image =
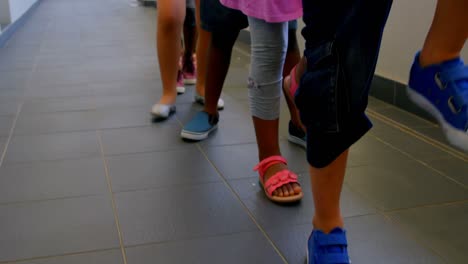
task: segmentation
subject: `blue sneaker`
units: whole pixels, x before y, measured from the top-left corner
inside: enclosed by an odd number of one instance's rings
[[[298,145],[304,148],[306,148],[306,133],[299,127],[298,127],[291,122],[293,121],[289,121],[288,136],[288,140],[293,143]]]
[[[418,53],[413,64],[410,75],[409,85],[407,91],[410,99],[416,104],[430,113],[437,119],[441,126],[445,135],[450,143],[468,152],[468,67],[464,65],[463,61],[459,58],[447,61],[443,63],[422,68],[419,64],[419,53]]]
[[[196,114],[184,127],[181,133],[181,137],[185,139],[198,141],[203,140],[207,138],[211,132],[217,129],[217,124],[220,118],[216,115],[210,115],[206,112],[202,111]]]
[[[338,228],[334,228],[328,235],[319,230],[314,230],[311,235],[308,241],[307,264],[347,264],[351,263],[348,255],[347,248],[347,244],[346,233],[344,229]]]

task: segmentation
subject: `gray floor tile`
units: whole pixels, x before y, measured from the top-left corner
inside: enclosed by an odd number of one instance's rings
[[[182,150],[163,152],[143,153],[137,154],[113,156],[108,158],[109,169],[113,187],[113,191],[119,191],[167,187],[165,186],[185,185],[221,181],[216,171],[204,156],[196,149],[189,150]]]
[[[259,174],[253,170],[254,166],[258,163],[258,152],[256,144],[244,144],[242,145],[224,146],[206,147],[204,148],[208,157],[218,169],[225,178],[230,179],[238,179],[242,178],[255,177]],[[308,165],[306,161],[304,150],[288,142],[282,141],[280,143],[282,154],[287,160],[290,170],[298,173],[307,171]]]
[[[55,70],[51,70],[37,71],[30,74],[29,81],[32,86],[30,87],[35,89],[39,88],[54,87],[64,85],[76,85],[85,84],[89,83],[89,78],[84,72],[78,71],[78,69],[71,70],[69,69],[59,69]]]
[[[60,112],[83,111],[96,110],[96,101],[94,97],[66,97],[64,98],[40,99],[33,100],[29,100],[25,102],[21,110],[22,115],[23,114],[45,113]]]
[[[353,263],[367,264],[421,264],[446,263],[432,252],[417,243],[394,224],[383,217],[379,215],[370,215],[368,216],[356,217],[345,219],[345,223],[347,231],[350,258]],[[283,254],[285,255],[289,263],[305,263],[306,255],[306,243],[312,229],[311,224],[306,225],[292,226],[286,228],[266,230],[267,232]]]
[[[397,149],[412,156],[415,159],[428,163],[433,160],[438,159],[451,157],[448,153],[417,138],[413,136],[395,128],[388,125],[381,125],[378,127],[376,126],[370,133],[375,136]]]
[[[18,262],[18,264],[61,264],[65,263],[70,264],[84,264],[82,263],[91,264],[123,264],[122,254],[120,249],[116,249],[112,250],[104,251],[92,253],[84,253],[80,254],[61,257],[55,257],[46,259],[26,261],[24,262]]]
[[[128,153],[148,152],[155,151],[164,151],[185,148],[196,148],[195,144],[186,143],[181,140],[180,135],[180,126],[175,124],[158,124],[150,126],[114,129],[108,129],[101,131],[105,155],[112,155]]]
[[[150,113],[151,106],[147,107],[129,107],[113,109],[99,109],[96,114],[97,125],[100,129],[117,128],[129,127],[146,126],[153,124],[153,119]],[[176,120],[172,120],[173,123]]]
[[[383,143],[370,134],[367,134],[357,142],[350,148],[350,152],[348,160],[349,165],[353,167],[358,166],[368,165],[385,164],[397,164],[401,162],[405,162],[409,160],[409,157],[394,149]]]
[[[97,82],[90,84],[94,90],[94,94],[98,96],[117,96],[122,95],[143,94],[149,97],[155,97],[161,94],[162,87],[161,86],[161,81],[155,77],[155,79],[147,80],[133,80],[110,82]],[[153,98],[154,102],[156,102],[157,98]]]
[[[444,159],[431,161],[430,166],[435,169],[443,173],[447,176],[463,184],[467,187],[468,185],[468,162],[462,160],[454,157],[452,158]]]
[[[300,203],[289,205],[280,205],[273,203],[267,199],[262,189],[259,185],[257,177],[252,178],[228,181],[250,211],[261,225],[268,228],[277,227],[286,227],[290,225],[299,224],[311,223],[314,208],[312,196],[310,189],[310,181],[308,175],[300,175],[300,183],[303,188],[304,196]],[[352,191],[346,184],[343,189],[341,200],[341,206],[344,217],[363,215],[376,213],[376,210],[365,200],[358,194]]]
[[[94,132],[85,132],[63,133],[28,136],[13,136],[10,143],[6,157],[6,162],[24,162],[49,160],[70,159],[83,157],[96,156],[100,156],[100,149],[98,141],[97,133],[93,131]]]
[[[250,120],[242,119],[221,119],[218,125],[218,129],[211,134],[209,138],[202,142],[201,145],[206,146],[210,146],[231,145],[256,142],[254,129],[252,124]]]
[[[63,132],[83,131],[90,130],[97,130],[98,124],[95,111],[78,111],[74,112],[66,112],[44,113],[33,113],[35,114],[20,113],[14,131],[15,135],[22,135],[41,134]]]
[[[75,97],[91,96],[93,95],[93,91],[92,87],[85,83],[75,84],[59,84],[43,86],[36,86],[34,82],[27,89],[24,94],[28,97],[35,98],[49,98],[66,97],[70,97],[77,96]]]
[[[10,133],[13,123],[15,116],[0,116],[0,137],[8,137]]]
[[[390,214],[391,218],[396,220],[403,226],[404,230],[413,235],[423,243],[432,249],[444,258],[447,263],[466,263],[468,256],[468,246],[466,239],[468,232],[465,227],[468,220],[468,203],[449,205],[431,207],[426,207],[395,212]]]
[[[0,103],[0,116],[9,116],[14,115],[17,113],[20,103],[19,101],[11,100],[1,100]]]
[[[214,237],[192,240],[175,242],[139,247],[131,248],[127,249],[128,264],[135,264],[166,263],[176,264],[189,263],[193,264],[216,263],[230,264],[239,263],[253,264],[262,263],[284,263],[273,248],[260,233],[254,232],[252,233],[243,233],[226,236]],[[185,250],[181,255],[181,249]]]
[[[154,242],[159,242],[227,234],[256,230],[255,226],[233,194],[221,183],[202,184],[204,185],[167,187],[154,190],[117,193],[115,197],[125,246]]]
[[[463,200],[468,198],[468,191],[462,187],[434,171],[416,162],[407,161],[395,163],[390,162],[386,164],[372,164],[365,166],[355,167],[348,169],[346,181],[353,189],[372,201],[382,210],[388,210],[440,203]]]
[[[111,204],[110,200],[105,196],[94,196],[94,197],[66,199],[24,204],[4,205],[0,207],[0,223],[3,229],[0,245],[0,261],[30,258],[101,249],[115,248],[119,246],[117,231],[115,227]]]
[[[107,183],[105,177],[104,164],[101,158],[91,158],[85,159],[60,161],[23,164],[4,164],[0,169],[0,203],[50,199],[108,193]]]

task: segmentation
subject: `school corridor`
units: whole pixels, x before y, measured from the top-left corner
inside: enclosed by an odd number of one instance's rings
[[[283,155],[289,160],[290,168],[299,174],[305,194],[302,203],[288,206],[275,205],[267,199],[259,185],[257,175],[252,169],[258,161],[254,131],[248,107],[246,82],[250,60],[248,40],[244,33],[236,45],[223,94],[225,108],[220,114],[219,128],[208,140],[197,143],[184,142],[180,137],[181,127],[202,107],[193,103],[194,86],[187,86],[187,92],[177,98],[177,113],[166,122],[153,122],[149,111],[162,92],[155,46],[156,8],[137,5],[131,0],[40,0],[0,49],[0,263],[35,264],[241,264],[305,263],[307,238],[311,230],[311,218],[314,211],[305,151],[287,140],[288,113],[286,103],[282,100],[280,135]],[[468,154],[447,144],[438,126],[430,120],[372,96],[368,111],[375,127],[352,148],[341,201],[348,235],[351,261],[357,264],[468,264]],[[372,86],[374,91],[396,88],[379,78]],[[404,98],[404,93],[391,95]]]

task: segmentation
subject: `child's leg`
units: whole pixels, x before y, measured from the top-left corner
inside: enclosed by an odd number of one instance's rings
[[[196,90],[199,95],[204,96],[205,94],[205,87],[207,68],[207,55],[209,50],[211,39],[211,33],[203,29],[201,26],[200,7],[201,9],[200,0],[196,0],[196,20],[198,36],[198,40],[196,52],[197,56],[197,77]]]
[[[206,68],[201,65],[202,70],[206,70],[205,78],[206,76],[205,87],[201,86],[206,91],[201,91],[200,95],[205,95],[203,101],[204,105],[204,111],[200,111],[189,121],[184,126],[181,132],[181,137],[185,139],[198,141],[205,139],[217,128],[218,118],[218,110],[222,104],[220,97],[224,82],[229,68],[232,50],[234,44],[241,29],[248,26],[248,22],[246,16],[239,11],[225,7],[217,0],[204,0],[200,2],[200,21],[204,31],[211,32],[211,43],[209,43],[206,56],[200,55],[198,60],[201,64],[206,57]],[[199,51],[203,47],[197,47]]]
[[[185,15],[185,0],[160,0],[158,3],[157,28],[157,47],[158,57],[163,88],[163,95],[158,103],[167,105],[174,104],[177,96],[176,87],[176,79],[179,68],[178,64],[181,49],[180,44],[180,40],[183,23]]]
[[[252,41],[251,48],[251,67],[249,85],[249,97],[251,110],[256,133],[260,161],[272,156],[280,155],[279,138],[278,134],[279,126],[280,99],[281,95],[282,75],[283,66],[287,47],[287,22],[283,23],[269,23],[255,18],[249,17],[249,23]],[[301,189],[298,183],[287,183],[273,192],[273,196],[286,197],[301,193]],[[281,163],[271,166],[264,175],[264,182],[274,175],[278,172],[287,168],[286,164]]]
[[[299,114],[293,100],[289,95],[288,91],[290,87],[290,82],[289,75],[294,66],[298,64],[301,59],[296,33],[297,29],[297,20],[288,22],[288,41],[286,57],[284,66],[283,71],[283,76],[285,84],[284,90],[283,90],[286,102],[289,110],[291,121],[293,126],[304,130],[304,129],[300,120]],[[289,131],[291,136],[292,131]]]
[[[306,41],[305,57],[308,63],[295,98],[296,104],[300,112],[301,119],[307,130],[307,154],[315,207],[315,215],[313,219],[314,230],[309,241],[309,263],[345,263],[349,263],[345,233],[341,228],[343,224],[339,203],[346,165],[348,148],[370,129],[371,125],[365,114],[369,89],[374,72],[383,30],[392,1],[356,0],[352,1],[326,0],[308,1],[304,0],[303,4],[305,28],[302,33]],[[335,258],[335,262],[329,260]]]
[[[422,51],[417,54],[411,69],[409,82],[407,90],[409,97],[413,102],[433,115],[438,121],[446,137],[451,144],[468,152],[468,74],[467,67],[460,58],[460,53],[468,36],[468,0],[439,0],[433,21]]]
[[[421,53],[420,61],[422,67],[438,63],[459,57],[461,51],[468,36],[468,1],[464,0],[438,0],[437,7],[432,25],[428,34]]]
[[[184,70],[188,72],[194,72],[193,55],[196,49],[197,35],[197,31],[195,19],[195,7],[187,7],[186,12],[183,29],[184,37],[184,43],[183,64]]]
[[[228,31],[218,31],[212,32],[211,46],[210,47],[207,58],[207,69],[205,92],[205,102],[204,111],[212,115],[218,115],[218,101],[221,95],[223,86],[230,64],[231,56],[233,47],[239,33],[239,30]]]

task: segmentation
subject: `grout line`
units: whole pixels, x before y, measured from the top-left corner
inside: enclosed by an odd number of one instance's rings
[[[118,217],[114,194],[113,193],[111,181],[109,174],[108,164],[106,158],[104,154],[104,149],[101,136],[101,132],[100,131],[96,131],[100,147],[101,155],[104,165],[105,173],[108,189],[110,195],[115,222],[119,239],[120,247],[123,259],[124,264],[127,264],[127,257],[123,241],[123,238],[120,223]]]
[[[24,102],[21,102],[19,105],[14,119],[10,130],[9,135],[6,142],[2,153],[0,159],[0,167],[2,166],[10,143],[11,139],[13,135],[14,130],[16,126],[17,121],[21,112]]]
[[[0,264],[5,264],[22,263],[26,261],[46,260],[59,258],[61,257],[76,256],[88,254],[105,252],[120,249],[118,248],[109,248],[107,249],[102,249],[94,250],[84,251],[55,255],[36,257],[30,258],[20,259],[5,261],[0,261]]]
[[[414,206],[410,207],[393,209],[389,210],[383,210],[380,212],[387,214],[388,212],[388,214],[405,211],[409,210],[427,208],[436,207],[447,206],[463,204],[468,203],[468,199],[464,199],[466,200],[453,201],[437,203],[431,204]]]
[[[451,177],[440,171],[432,167],[425,162],[420,160],[408,153],[394,146],[388,142],[375,135],[376,134],[368,133],[377,140],[391,148],[410,158],[415,161],[427,168],[444,177],[455,183],[465,189],[468,189],[468,187],[464,184]]]
[[[376,112],[372,110],[367,110],[368,114],[372,117],[377,119],[395,128],[424,142],[437,148],[442,151],[455,157],[463,161],[468,162],[468,156],[462,152],[455,149],[447,145],[420,133],[394,120]]]
[[[264,236],[284,263],[288,264],[288,262],[285,257],[279,249],[272,240],[266,231],[260,224],[256,219],[253,214],[248,208],[237,193],[229,183],[226,178],[224,178],[221,172],[209,158],[203,149],[198,143],[197,146],[199,150],[206,159],[216,171],[224,184],[231,192],[237,199],[253,222]]]

